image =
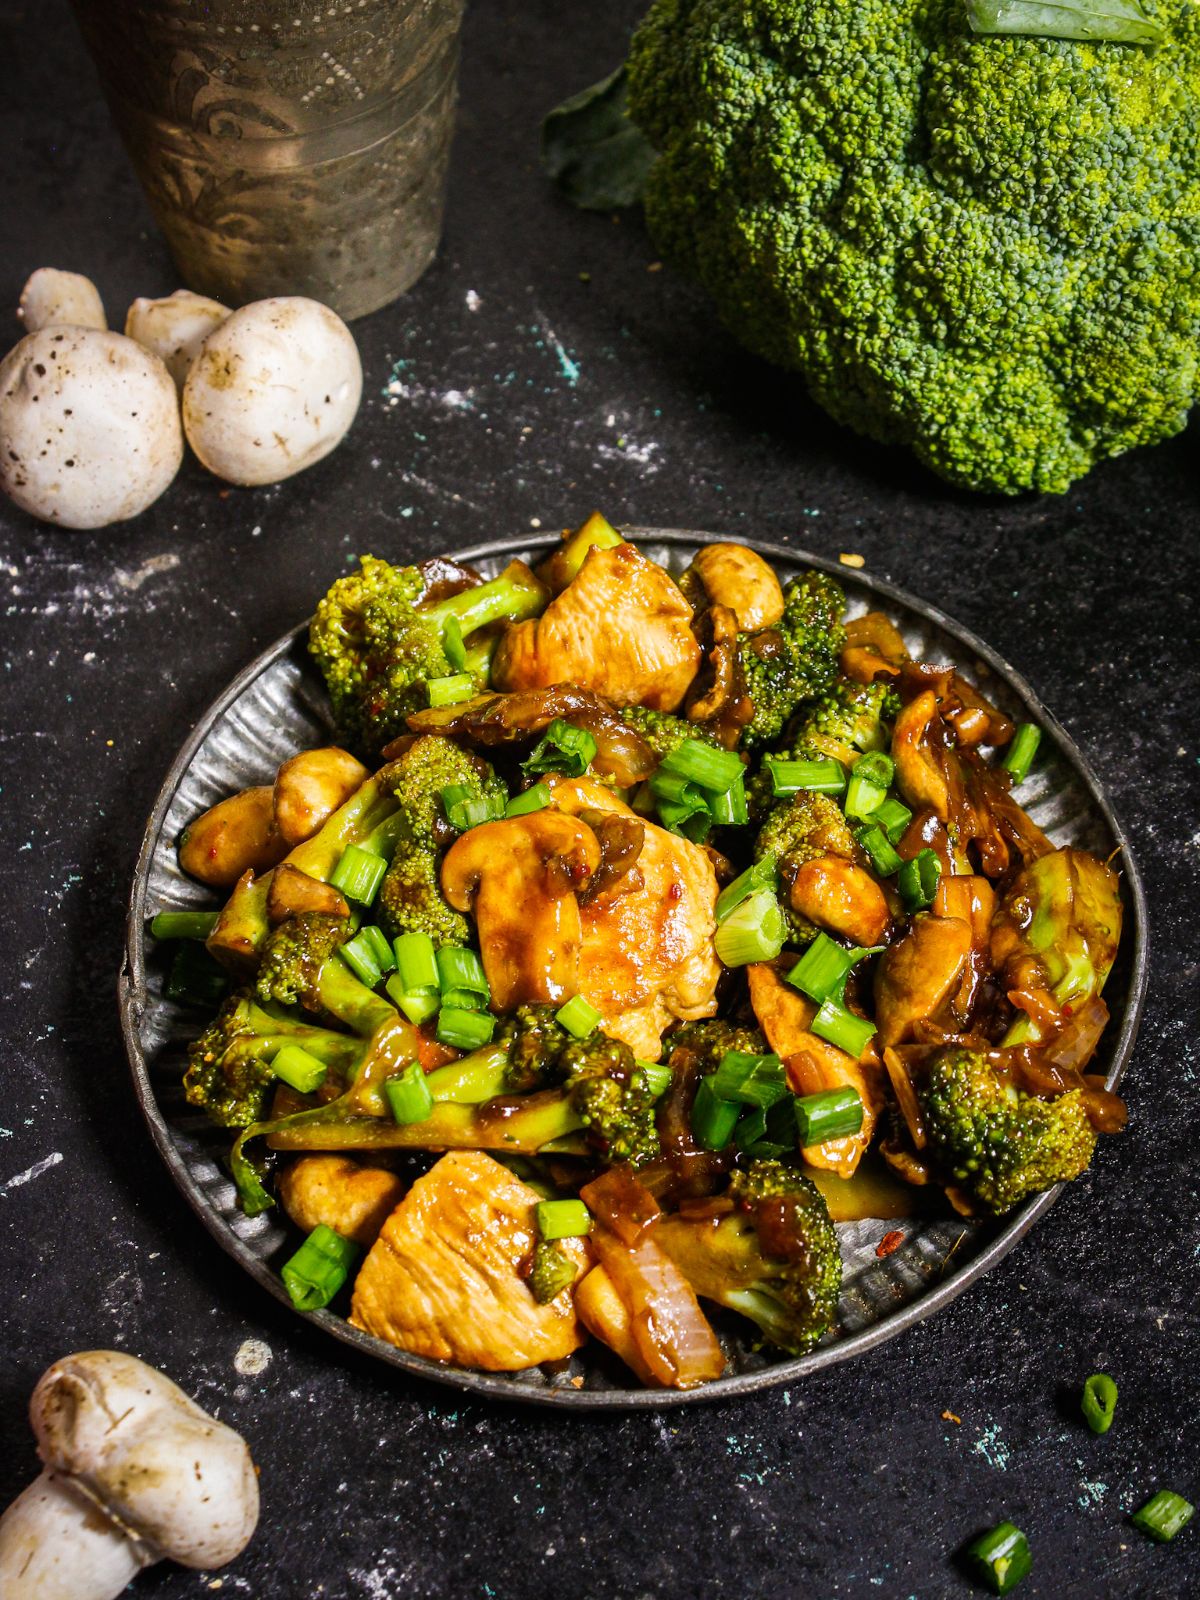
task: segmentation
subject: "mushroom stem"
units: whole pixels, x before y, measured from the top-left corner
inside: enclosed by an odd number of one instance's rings
[[[129,1538],[122,1528],[58,1476],[45,1469],[0,1516],[0,1591],[6,1600],[115,1600],[141,1568],[159,1559],[148,1547]]]

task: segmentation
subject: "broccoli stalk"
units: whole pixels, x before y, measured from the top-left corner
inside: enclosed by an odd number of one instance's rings
[[[775,1160],[760,1160],[733,1175],[728,1192],[734,1209],[716,1218],[663,1215],[655,1224],[653,1237],[689,1281],[696,1294],[742,1314],[756,1324],[765,1339],[787,1353],[802,1354],[811,1349],[833,1323],[840,1291],[842,1268],[837,1236],[822,1195],[807,1177]]]

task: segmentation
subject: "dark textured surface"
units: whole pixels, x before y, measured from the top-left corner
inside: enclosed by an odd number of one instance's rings
[[[53,531],[0,510],[4,875],[9,922],[0,963],[4,1098],[0,1137],[0,1267],[6,1295],[0,1405],[0,1492],[10,1496],[36,1469],[23,1406],[38,1372],[67,1349],[117,1344],[159,1365],[249,1437],[262,1469],[264,1521],[250,1552],[221,1577],[158,1568],[135,1586],[146,1596],[410,1597],[937,1597],[969,1594],[951,1553],[976,1528],[1007,1515],[1028,1531],[1036,1553],[1031,1598],[1200,1594],[1200,1527],[1161,1549],[1131,1530],[1126,1514],[1158,1485],[1198,1498],[1196,899],[1200,841],[1194,570],[1200,541],[1198,433],[1099,470],[1063,499],[997,503],[954,495],[899,457],[840,434],[783,379],[732,350],[689,290],[661,271],[637,223],[568,213],[545,192],[533,160],[539,111],[618,59],[611,9],[496,1],[469,16],[447,238],[440,261],[406,301],[360,325],[368,398],[350,441],[314,471],[270,491],[227,493],[192,464],[154,510],[130,526],[85,535]],[[159,1168],[132,1101],[112,1002],[122,911],[145,811],[190,722],[243,661],[296,621],[352,550],[396,556],[577,519],[596,503],[620,520],[742,531],[835,554],[849,550],[982,633],[1025,674],[1091,757],[1142,852],[1156,950],[1150,1004],[1127,1084],[1133,1124],[1010,1259],[939,1317],[855,1364],[741,1404],[655,1417],[568,1419],[456,1400],[370,1366],[299,1326],[229,1265]],[[177,286],[118,148],[62,0],[0,1],[0,151],[5,161],[0,306],[44,263],[89,271],[118,323],[131,296]],[[1098,1441],[1077,1424],[1071,1387],[1100,1367],[1121,1385],[1118,1424]],[[234,1363],[250,1338],[270,1347],[266,1370],[244,1376]]]

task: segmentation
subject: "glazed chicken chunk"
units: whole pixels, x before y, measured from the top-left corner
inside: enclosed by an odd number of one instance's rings
[[[536,1244],[533,1209],[540,1196],[483,1152],[457,1151],[445,1155],[415,1183],[390,1216],[357,1275],[350,1319],[353,1325],[403,1349],[431,1359],[495,1371],[513,1371],[569,1356],[584,1341],[570,1293],[564,1292],[544,1306],[535,1299],[523,1273]],[[590,1263],[585,1242],[567,1238],[560,1247],[577,1257],[580,1276]]]
[[[519,691],[569,683],[601,694],[616,706],[640,705],[671,712],[679,708],[700,665],[701,651],[691,631],[692,608],[669,574],[624,543],[612,549],[592,548],[577,576],[537,619],[511,626],[499,644],[492,666],[492,685],[503,691]]]

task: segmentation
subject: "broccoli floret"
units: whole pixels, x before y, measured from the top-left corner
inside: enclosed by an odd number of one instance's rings
[[[834,1323],[843,1269],[837,1236],[824,1199],[808,1177],[776,1160],[760,1160],[733,1174],[728,1192],[735,1209],[716,1220],[665,1215],[655,1225],[655,1239],[677,1265],[697,1294],[744,1315],[757,1325],[765,1340],[789,1354],[802,1354],[812,1348]]]
[[[559,1058],[558,1070],[562,1073],[565,1093],[586,1134],[589,1144],[609,1163],[624,1162],[636,1167],[654,1158],[659,1152],[654,1096],[629,1047],[597,1030],[589,1038],[569,1044]]]
[[[392,861],[380,889],[377,905],[380,921],[391,938],[406,932],[427,932],[437,945],[467,943],[471,931],[465,916],[451,908],[441,893],[439,876],[440,858],[455,835],[445,816],[440,790],[451,785],[466,787],[472,798],[485,800],[499,816],[509,796],[505,786],[481,758],[468,754],[446,737],[425,734],[378,774],[380,783],[400,804]]]
[[[221,1126],[242,1128],[262,1119],[270,1093],[277,1083],[270,1065],[275,1054],[287,1044],[297,1044],[347,1081],[352,1078],[363,1053],[363,1040],[308,1024],[277,1009],[260,1006],[246,993],[232,996],[189,1050],[189,1064],[183,1080],[187,1101]]]
[[[638,706],[622,708],[620,715],[650,746],[660,761],[672,753],[686,740],[696,740],[716,748],[722,748],[720,740],[704,723],[695,723],[669,713]]]
[[[681,1023],[664,1040],[664,1051],[670,1060],[676,1051],[685,1051],[694,1058],[702,1076],[714,1070],[729,1050],[751,1055],[766,1054],[766,1044],[760,1031],[755,1028],[740,1027],[720,1018]]]
[[[812,570],[791,580],[784,589],[784,611],[779,621],[770,628],[739,635],[739,659],[746,692],[755,710],[741,737],[742,747],[752,752],[777,746],[791,717],[805,703],[825,694],[837,676],[839,656],[846,635],[841,620],[845,602],[842,590],[830,576]]]
[[[829,796],[808,791],[802,791],[778,805],[768,816],[755,841],[754,856],[755,861],[769,855],[776,859],[785,890],[781,904],[793,935],[797,940],[809,942],[817,932],[814,925],[792,909],[787,891],[801,866],[818,856],[833,855],[849,860],[855,855],[855,840],[843,813]]]
[[[506,1076],[506,1092],[515,1094],[528,1092],[560,1080],[559,1063],[573,1037],[556,1019],[556,1008],[551,1005],[524,1005],[503,1017],[497,1030],[496,1043],[504,1045],[508,1053],[508,1068]]]
[[[286,1005],[299,1004],[313,1012],[329,1014],[365,1038],[390,1025],[406,1026],[395,1009],[359,980],[337,954],[349,933],[346,919],[308,912],[279,925],[264,945],[255,988],[260,1002]]]
[[[479,630],[505,620],[520,620],[537,615],[545,605],[546,590],[521,563],[513,563],[496,579],[431,604],[421,604],[426,582],[418,566],[396,567],[373,556],[363,556],[358,571],[337,580],[318,605],[310,629],[309,648],[326,682],[337,726],[346,740],[373,753],[405,729],[407,715],[426,706],[428,680],[454,675],[457,669],[446,652],[446,624],[456,620],[464,641]]]
[[[1181,432],[1196,395],[1200,284],[1195,268],[1200,180],[1200,12],[1176,0],[1156,8],[1167,37],[1157,51],[1118,43],[972,35],[958,0],[804,0],[656,0],[634,38],[629,59],[629,110],[659,153],[646,182],[645,212],[656,246],[708,289],[725,324],[755,353],[804,375],[811,393],[836,419],[877,440],[910,445],[926,465],[957,484],[980,490],[1062,492],[1097,461]]]
[[[531,1292],[539,1304],[549,1304],[565,1289],[572,1285],[578,1273],[578,1263],[559,1243],[552,1241],[540,1241],[535,1247],[528,1281]]]
[[[961,1048],[945,1048],[927,1062],[925,1081],[917,1088],[931,1153],[946,1179],[960,1189],[980,1210],[1001,1214],[1058,1182],[1076,1179],[1088,1168],[1098,1136],[1087,1114],[1083,1091],[1077,1088],[1047,1100],[1019,1088],[999,1065],[1003,1058]]]
[[[899,696],[885,683],[860,684],[846,678],[839,678],[828,691],[805,715],[791,737],[793,758],[803,760],[831,758],[851,767],[861,753],[887,749],[890,742],[890,725],[899,710]]]

